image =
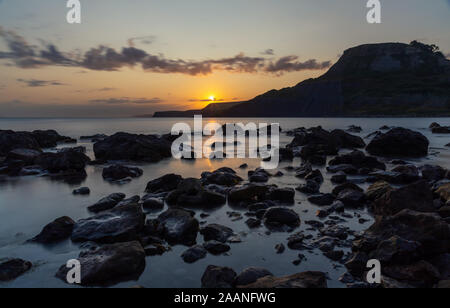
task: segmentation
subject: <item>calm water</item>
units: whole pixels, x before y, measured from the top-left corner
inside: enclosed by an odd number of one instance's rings
[[[245,180],[247,170],[241,171],[236,168],[245,161],[234,159],[215,161],[203,159],[192,162],[185,162],[168,159],[156,164],[139,166],[144,170],[144,175],[128,184],[121,186],[105,182],[101,177],[102,167],[87,166],[88,178],[80,185],[74,186],[38,177],[27,177],[10,179],[6,182],[0,182],[0,259],[15,257],[32,261],[34,265],[33,270],[12,282],[0,283],[0,287],[68,287],[54,276],[58,268],[68,260],[78,257],[80,248],[69,241],[50,247],[32,244],[22,244],[28,239],[39,233],[43,226],[61,216],[69,216],[75,220],[90,216],[86,208],[108,194],[116,192],[126,193],[128,197],[143,194],[147,182],[162,175],[175,172],[185,177],[199,177],[203,171],[211,171],[224,166],[233,167]],[[237,273],[248,266],[259,266],[267,268],[275,275],[286,275],[309,270],[318,270],[328,272],[331,279],[329,285],[335,287],[344,286],[336,279],[346,271],[344,267],[335,268],[334,263],[327,259],[318,251],[312,253],[304,252],[308,260],[296,267],[292,263],[300,252],[288,250],[280,256],[275,253],[274,246],[279,243],[286,243],[288,233],[274,233],[266,236],[264,227],[251,231],[242,220],[233,223],[226,213],[234,209],[226,205],[221,208],[210,212],[211,216],[207,218],[208,223],[220,223],[228,226],[241,235],[243,242],[238,244],[231,244],[231,250],[228,256],[211,256],[190,265],[184,263],[179,256],[187,247],[179,246],[172,247],[172,251],[161,256],[147,258],[147,266],[139,280],[118,284],[119,288],[138,284],[148,287],[200,287],[202,275],[208,264],[232,267]],[[6,129],[30,131],[37,129],[55,129],[61,134],[77,138],[98,133],[111,134],[120,131],[132,133],[159,134],[168,133],[175,122],[193,123],[188,119],[0,119],[0,129]],[[326,129],[345,128],[349,125],[357,125],[363,127],[362,138],[383,125],[405,127],[419,131],[428,137],[431,143],[431,153],[427,158],[410,161],[419,164],[431,163],[450,168],[450,149],[444,147],[450,140],[446,135],[432,135],[427,128],[431,123],[436,121],[442,125],[450,125],[450,118],[352,119],[334,119],[308,118],[284,119],[270,119],[270,123],[279,123],[284,130],[300,127],[310,127],[320,125]],[[304,194],[296,193],[296,204],[292,207],[301,217],[302,221],[316,219],[315,214],[317,207],[309,204]],[[270,183],[294,188],[303,182],[282,169],[292,163],[282,163],[278,168],[286,173],[284,177],[271,179]],[[72,196],[72,190],[81,186],[91,187],[91,193],[88,197]],[[250,122],[267,122],[267,119],[217,119],[219,123]],[[363,225],[349,220],[347,224],[354,230],[365,230],[371,223]],[[93,157],[92,144],[88,142],[78,142],[87,148],[87,155]],[[250,170],[259,166],[259,160],[246,160]],[[321,190],[325,194],[333,189],[327,180]],[[282,146],[290,142],[292,138],[282,134],[281,139]],[[359,212],[364,218],[371,218],[364,210]],[[322,169],[325,177],[329,179],[332,176]],[[297,231],[307,229],[307,225],[303,224]],[[148,217],[155,217],[160,213],[150,213]],[[215,119],[204,119],[204,124]],[[298,166],[301,162],[296,160],[293,165]],[[202,243],[203,239],[200,235],[197,242]]]

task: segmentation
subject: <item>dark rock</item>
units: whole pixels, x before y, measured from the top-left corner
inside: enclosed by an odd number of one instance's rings
[[[361,188],[357,185],[353,183],[349,182],[342,184],[335,187],[332,192],[333,195],[338,196],[342,191],[351,190],[357,191],[359,192],[363,192],[363,189]]]
[[[72,241],[77,242],[85,242],[90,241],[102,243],[110,243],[131,241],[137,239],[137,233],[143,229],[145,221],[145,216],[140,206],[136,204],[131,204],[118,207],[89,218],[79,220],[74,226],[72,234]]]
[[[85,166],[91,160],[85,154],[81,153],[75,149],[68,149],[61,152],[53,153],[45,152],[35,159],[35,164],[41,166],[45,170],[52,174],[56,175],[60,174],[69,176],[71,175],[75,176],[86,177]]]
[[[450,134],[450,127],[445,127],[439,126],[441,127],[436,127],[432,128],[432,133],[435,134]]]
[[[386,170],[385,164],[381,162],[376,158],[371,156],[366,156],[362,151],[356,150],[350,153],[338,156],[331,160],[329,163],[330,166],[346,165],[350,165],[358,169],[364,168],[375,169]]]
[[[252,229],[257,228],[261,226],[261,220],[252,218],[250,218],[245,222],[248,227]]]
[[[204,248],[209,252],[214,255],[219,255],[229,251],[231,249],[229,245],[216,241],[208,241],[203,244]]]
[[[146,256],[152,256],[163,255],[167,250],[168,249],[164,246],[160,244],[150,244],[146,246],[145,245],[144,249]]]
[[[324,253],[325,256],[333,261],[339,261],[343,258],[344,254],[344,251],[340,250],[332,250],[334,251],[329,251]]]
[[[337,200],[341,201],[345,206],[346,207],[348,207],[355,208],[364,206],[366,198],[365,194],[358,190],[354,190],[348,189],[340,192],[337,197]]]
[[[257,289],[290,288],[327,288],[327,278],[325,273],[319,272],[302,272],[304,273],[295,274],[290,276],[280,277],[266,276],[258,279],[256,282],[243,287],[251,289]]]
[[[440,276],[438,270],[434,266],[429,263],[422,260],[418,262],[413,264],[405,264],[389,266],[383,268],[384,274],[394,279],[401,281],[406,281],[410,284],[414,285],[418,287],[425,287],[429,288],[433,286],[440,280]]]
[[[393,215],[405,209],[408,209],[421,212],[431,212],[435,211],[433,204],[433,195],[426,181],[420,181],[415,183],[395,190],[391,190],[376,200],[373,207],[374,212],[379,215]]]
[[[379,243],[377,247],[370,255],[371,258],[379,260],[383,264],[402,263],[406,264],[415,261],[420,255],[419,249],[421,248],[421,244],[419,242],[406,240],[396,235],[390,238]]]
[[[12,259],[5,262],[1,263],[0,264],[0,281],[9,281],[13,280],[22,275],[31,269],[32,265],[32,263],[21,259]]]
[[[103,169],[102,175],[105,180],[112,181],[117,181],[122,180],[129,177],[134,178],[142,176],[143,172],[143,170],[139,168],[129,167],[121,165],[113,165]]]
[[[70,237],[75,224],[75,222],[70,218],[66,216],[57,219],[44,227],[40,234],[35,237],[30,241],[45,244],[49,244],[59,242],[64,240]]]
[[[239,166],[240,169],[244,169],[248,168],[248,164],[245,163]]]
[[[277,254],[281,254],[285,251],[285,247],[284,244],[280,243],[282,244],[277,244],[275,247],[276,252]]]
[[[370,186],[365,193],[367,198],[370,200],[375,200],[379,198],[385,194],[389,191],[393,189],[387,182],[382,181],[378,181]]]
[[[144,209],[153,210],[160,210],[164,208],[164,200],[161,198],[156,198],[146,195],[148,196],[144,196],[142,200],[142,205]]]
[[[349,228],[339,225],[333,225],[335,226],[331,226],[320,229],[320,233],[325,236],[327,236],[340,239],[343,240],[347,239],[349,232]]]
[[[331,173],[338,173],[342,172],[349,175],[354,175],[358,174],[358,169],[355,167],[349,164],[342,164],[338,165],[327,166],[327,171]]]
[[[90,189],[87,187],[82,187],[78,189],[75,189],[73,192],[74,195],[89,195],[90,193]]]
[[[305,237],[303,233],[300,232],[289,236],[288,241],[288,247],[293,250],[299,250],[303,249],[304,245],[303,241],[305,240]]]
[[[230,203],[237,203],[241,202],[248,203],[256,202],[265,200],[267,192],[269,191],[270,187],[265,185],[257,184],[250,184],[239,187],[236,187],[231,190],[228,197]]]
[[[200,232],[204,237],[205,242],[206,241],[212,241],[212,240],[224,243],[231,237],[234,233],[232,229],[222,225],[216,224],[210,224],[201,229]]]
[[[271,272],[266,269],[257,267],[252,267],[244,269],[237,277],[236,277],[234,285],[237,286],[244,286],[255,282],[259,279],[268,276],[274,276]]]
[[[314,170],[305,176],[305,180],[313,180],[320,184],[321,183],[323,183],[324,179],[320,170],[316,169],[317,170]]]
[[[157,220],[159,224],[158,228],[163,236],[169,243],[174,244],[180,244],[191,245],[195,244],[199,228],[199,222],[193,217],[195,213],[181,209],[172,208],[163,213],[159,216]]]
[[[18,149],[26,149],[40,151],[41,147],[35,138],[31,133],[23,132],[16,132],[9,130],[0,130],[0,156],[6,157],[9,152]]]
[[[108,137],[107,135],[103,134],[94,134],[96,135],[86,136],[82,136],[81,135],[80,140],[93,140],[91,141],[96,142],[104,139]]]
[[[206,172],[202,173],[201,178],[202,176],[202,182],[205,184],[213,184],[227,186],[233,186],[238,185],[241,181],[242,183],[243,179],[235,174],[235,172],[230,172],[227,170],[220,170],[220,169],[210,173],[212,172]]]
[[[342,184],[346,182],[347,180],[347,175],[345,173],[341,172],[340,172],[337,174],[332,176],[331,178],[331,182],[337,184]]]
[[[266,199],[270,200],[271,201],[276,201],[278,202],[291,204],[294,203],[295,191],[294,189],[290,188],[285,188],[271,187],[269,191],[267,192]]]
[[[114,193],[100,200],[95,204],[91,206],[88,207],[88,210],[92,212],[96,213],[114,208],[116,205],[126,197],[126,195],[122,193]]]
[[[189,179],[185,179],[179,183],[177,189],[169,193],[166,198],[166,202],[171,206],[180,206],[188,208],[195,208],[206,207],[210,208],[215,206],[219,206],[225,204],[226,198],[224,195],[211,191],[205,188],[202,184],[200,180],[191,178]]]
[[[362,277],[363,273],[367,270],[367,264],[369,260],[369,256],[366,253],[362,252],[358,252],[353,255],[351,259],[345,263],[345,265],[349,272],[351,274],[355,277]]]
[[[183,179],[180,175],[172,174],[167,174],[157,179],[153,180],[148,183],[146,188],[146,192],[151,193],[155,193],[168,192],[177,189],[178,186]]]
[[[310,173],[313,171],[312,167],[310,163],[306,163],[296,169],[296,177],[300,178],[304,178]]]
[[[402,128],[395,128],[388,131],[388,132],[375,137],[366,148],[369,153],[373,155],[386,156],[420,157],[428,155],[428,150],[429,142],[427,138],[420,133]]]
[[[352,125],[350,125],[347,131],[351,132],[358,133],[362,132],[362,128],[358,126]]]
[[[300,224],[300,218],[297,213],[290,209],[278,207],[274,207],[276,208],[271,208],[266,211],[264,217],[264,222],[268,228],[277,228],[287,226],[291,228],[297,228]]]
[[[47,130],[43,131],[41,130],[37,130],[32,132],[33,137],[36,139],[39,144],[41,148],[50,148],[55,147],[60,143],[75,143],[78,141],[74,139],[69,137],[59,135],[56,131],[52,130]]]
[[[319,195],[314,195],[309,197],[308,200],[310,203],[321,206],[331,205],[334,201],[335,200],[335,196],[331,194],[321,194]]]
[[[355,148],[364,148],[366,145],[362,138],[357,136],[352,135],[342,130],[337,129],[332,131],[331,134],[335,139],[336,137],[339,147],[344,148],[352,149]],[[358,133],[360,132],[359,130]]]
[[[445,178],[446,170],[443,168],[439,166],[433,165],[425,165],[420,168],[420,169],[423,179],[430,181],[437,181],[441,180]]]
[[[201,245],[197,245],[190,248],[184,252],[181,256],[185,263],[194,263],[199,260],[205,258],[207,254],[207,250],[202,246]]]
[[[307,183],[303,185],[301,185],[295,189],[305,194],[315,194],[319,193],[320,188],[320,184],[313,180],[309,180],[305,182]]]
[[[120,201],[117,205],[117,207],[125,206],[130,205],[136,205],[138,204],[140,200],[140,196],[137,195],[130,198]]]
[[[265,170],[259,168],[254,171],[250,171],[248,172],[249,180],[250,182],[257,183],[264,183],[268,182],[268,181],[271,176],[272,175]]]
[[[237,275],[235,271],[230,268],[226,267],[222,267],[210,265],[206,268],[201,280],[202,284],[202,288],[233,288],[234,281]]]
[[[94,144],[94,152],[97,159],[110,160],[124,160],[148,162],[153,163],[172,156],[171,149],[171,140],[166,136],[161,137],[153,135],[139,135],[124,133],[117,133],[112,136],[106,138]]]
[[[5,161],[8,163],[8,162],[17,161],[21,161],[25,163],[27,165],[33,165],[37,157],[38,157],[43,153],[39,150],[18,148],[11,151],[7,154]]]
[[[136,241],[102,246],[95,249],[81,252],[78,258],[82,268],[81,275],[81,285],[88,286],[108,286],[122,281],[135,280],[141,275],[145,267],[145,252],[140,243]],[[69,270],[64,264],[55,276],[66,282],[66,277]]]

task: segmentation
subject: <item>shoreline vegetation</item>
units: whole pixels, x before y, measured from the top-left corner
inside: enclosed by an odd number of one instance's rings
[[[145,176],[150,179],[142,194],[133,196],[117,193],[106,196],[88,208],[91,215],[76,221],[65,215],[51,222],[25,244],[51,245],[67,241],[80,245],[81,286],[111,286],[124,281],[136,280],[144,272],[147,258],[170,253],[172,245],[186,246],[179,259],[180,265],[193,263],[208,256],[226,255],[240,243],[245,243],[245,235],[225,225],[209,222],[208,210],[230,206],[229,220],[243,220],[248,230],[260,230],[270,237],[272,233],[285,234],[287,239],[272,248],[281,256],[288,249],[299,253],[293,264],[308,263],[305,253],[311,251],[324,256],[334,264],[345,267],[348,271],[338,279],[350,288],[368,288],[375,287],[365,281],[368,260],[378,259],[382,266],[381,284],[375,286],[384,288],[435,287],[448,287],[450,278],[450,171],[436,165],[411,163],[418,158],[429,156],[429,141],[422,133],[399,127],[383,127],[364,138],[351,134],[362,132],[363,128],[351,125],[347,128],[328,131],[321,127],[299,128],[283,132],[292,141],[280,150],[280,160],[291,164],[275,172],[262,169],[248,170],[247,177],[238,176],[236,169],[226,167],[202,173],[200,178],[188,178],[172,173],[157,178],[132,164],[152,164],[171,158],[170,148],[175,136],[119,133],[109,136],[101,134],[79,137],[93,143],[95,161],[89,158],[84,147],[65,148],[52,152],[44,150],[62,144],[76,144],[77,140],[63,136],[52,130],[27,132],[0,131],[0,175],[4,181],[20,176],[42,176],[80,186],[88,175],[85,170],[87,164],[103,168],[104,181],[131,185],[134,178]],[[273,288],[278,287],[327,288],[327,273],[318,271],[295,272],[283,277],[276,277],[267,268],[249,267],[238,273],[231,268],[218,265],[208,265],[200,281],[203,288]],[[31,270],[34,265],[23,259],[15,258],[0,262],[0,281],[11,281]],[[301,204],[294,202],[297,194],[307,197],[308,202],[316,207],[316,220],[304,220]],[[283,177],[287,173],[295,174],[297,188],[269,183],[273,177]],[[429,129],[435,134],[450,134],[450,128],[432,122]],[[69,269],[63,263],[59,270],[48,277],[65,281]],[[348,222],[361,225],[374,222],[362,232],[356,232]],[[73,194],[89,194],[95,187],[80,187]],[[159,214],[154,218],[146,218],[148,210]],[[325,182],[333,187],[331,192],[324,191]],[[294,165],[294,157],[301,158],[301,164]],[[300,225],[307,225],[308,229],[299,231]],[[238,168],[247,171],[248,165],[244,164]],[[369,183],[368,189],[360,188],[363,183]],[[318,168],[325,168],[329,179]]]

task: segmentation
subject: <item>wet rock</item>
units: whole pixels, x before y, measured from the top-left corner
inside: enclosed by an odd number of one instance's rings
[[[337,174],[332,176],[331,178],[331,182],[335,184],[342,184],[346,182],[347,180],[347,175],[343,172],[338,172]]]
[[[278,171],[275,175],[274,173],[274,177],[283,177],[284,175],[284,173],[280,171]]]
[[[95,249],[81,252],[77,260],[81,263],[81,285],[88,286],[108,286],[123,281],[136,280],[141,274],[145,267],[145,252],[140,243],[136,241],[102,246]],[[66,265],[62,265],[55,276],[66,282],[66,277],[69,270]]]
[[[229,251],[231,249],[230,246],[221,242],[216,241],[212,240],[214,241],[208,241],[203,244],[204,248],[210,253],[214,255],[219,255]]]
[[[10,281],[15,279],[22,275],[31,269],[32,265],[32,263],[21,259],[13,259],[0,263],[0,281]]]
[[[240,286],[244,286],[255,282],[259,279],[268,276],[274,276],[271,272],[266,269],[257,267],[251,267],[244,269],[236,278],[234,284],[236,287]]]
[[[406,281],[410,284],[414,285],[418,287],[431,287],[435,284],[440,280],[440,276],[438,270],[431,264],[422,260],[416,263],[407,265],[398,265],[388,266],[383,268],[383,272],[388,276],[394,279],[401,281]]]
[[[313,180],[310,180],[306,181],[306,184],[300,185],[300,186],[295,189],[305,194],[315,194],[319,193],[320,189],[320,184]]]
[[[271,201],[275,201],[283,203],[291,204],[294,203],[295,191],[294,189],[290,188],[285,188],[271,187],[267,193],[266,198],[267,199]]]
[[[275,247],[275,249],[277,254],[282,254],[285,250],[285,248],[284,244],[280,243],[281,244],[277,244]]]
[[[430,181],[437,181],[441,180],[445,178],[446,170],[443,168],[439,166],[433,165],[425,165],[420,168],[420,169],[423,179]]]
[[[332,192],[333,195],[338,196],[341,192],[351,190],[361,192],[364,190],[357,185],[353,183],[349,182],[346,183],[342,184],[335,187]]]
[[[199,222],[194,218],[194,214],[195,213],[181,209],[173,208],[166,211],[157,217],[157,221],[159,225],[158,228],[163,238],[164,238],[171,244],[178,244],[191,245],[195,244],[199,228]]]
[[[365,204],[366,197],[364,193],[358,190],[347,189],[340,192],[337,197],[337,200],[341,201],[345,206],[346,207],[356,208],[364,206]]]
[[[186,250],[181,256],[185,263],[194,263],[199,260],[205,258],[207,254],[207,250],[202,246],[200,245],[196,245]]]
[[[441,185],[436,191],[436,194],[445,202],[449,202],[450,200],[450,183],[446,183],[448,184]]]
[[[288,239],[288,247],[293,250],[301,250],[305,247],[304,244],[305,236],[302,232],[298,232],[300,233],[292,234]]]
[[[211,265],[209,265],[206,269],[203,275],[201,280],[202,284],[202,288],[233,288],[234,281],[237,275],[233,269],[226,267],[222,267]]]
[[[391,190],[376,200],[373,207],[374,213],[380,215],[392,215],[397,213],[404,209],[408,209],[421,212],[431,212],[435,211],[433,204],[433,195],[426,181],[420,181],[415,183],[395,190]]]
[[[325,206],[330,205],[334,202],[335,198],[335,196],[331,194],[321,194],[317,195],[314,195],[309,197],[308,200],[310,203],[321,206]]]
[[[244,169],[248,168],[248,164],[245,163],[239,166],[240,169]]]
[[[333,261],[339,261],[343,258],[344,254],[344,251],[340,250],[332,250],[334,251],[329,251],[324,253],[324,255],[328,258]]]
[[[313,171],[312,167],[310,163],[306,163],[304,164],[303,165],[296,169],[296,177],[300,178],[304,178],[310,173]]]
[[[337,144],[338,142],[339,147],[344,148],[352,149],[355,148],[364,148],[366,145],[362,138],[350,134],[342,130],[336,129],[338,130],[333,130],[331,133],[332,136],[337,139]],[[361,131],[357,131],[358,134]],[[351,132],[353,131],[348,130]]]
[[[88,207],[88,210],[92,212],[97,213],[114,208],[116,205],[126,197],[126,195],[122,193],[114,193],[100,200],[95,204]]]
[[[252,229],[257,228],[261,226],[261,220],[252,218],[250,218],[245,222],[248,227]]]
[[[94,144],[94,152],[97,159],[108,160],[120,160],[139,161],[153,163],[172,156],[171,149],[171,145],[172,143],[169,137],[165,136],[147,135],[139,135],[124,133],[117,133],[112,136],[108,137],[103,140],[99,141]]]
[[[142,205],[144,209],[153,210],[160,210],[164,208],[164,199],[162,198],[157,198],[150,196],[152,195],[147,195],[142,198]]]
[[[56,243],[64,240],[70,237],[72,233],[75,223],[70,217],[66,216],[59,218],[45,226],[41,232],[35,237],[30,241],[39,243],[46,244]]]
[[[357,169],[366,168],[373,170],[373,169],[386,170],[385,164],[381,162],[376,158],[371,156],[366,156],[362,151],[356,150],[350,153],[338,156],[331,160],[329,163],[330,166],[349,165]]]
[[[362,128],[358,126],[352,125],[349,126],[347,131],[351,132],[358,133],[362,132]]]
[[[246,203],[256,202],[265,200],[266,195],[270,188],[269,186],[258,184],[250,184],[239,187],[236,187],[231,190],[228,197],[230,203],[237,203],[241,202]]]
[[[125,206],[130,205],[136,205],[138,204],[140,200],[140,196],[137,195],[130,198],[120,201],[117,205],[117,207]]]
[[[234,233],[232,229],[222,225],[216,224],[210,224],[201,229],[200,232],[204,237],[205,242],[206,241],[216,241],[224,243],[228,240],[228,238],[232,236]]]
[[[74,139],[69,137],[59,135],[56,131],[52,130],[37,130],[32,132],[32,135],[36,140],[39,144],[41,148],[49,148],[56,147],[58,144],[63,143],[75,143],[78,141]]]
[[[390,238],[379,243],[377,247],[370,255],[371,258],[379,260],[382,264],[397,263],[409,263],[415,261],[420,255],[419,249],[421,248],[421,244],[419,242],[406,240],[396,235]]]
[[[40,145],[32,134],[27,132],[15,132],[11,130],[0,130],[0,156],[6,157],[9,152],[18,149],[26,149],[40,151],[41,147]]]
[[[271,208],[266,211],[263,218],[265,225],[269,228],[282,228],[286,226],[290,228],[297,228],[300,224],[300,218],[297,213],[290,209],[278,207],[274,207],[276,208]]]
[[[244,180],[241,177],[237,176],[234,171],[230,172],[230,170],[220,170],[220,169],[210,173],[212,172],[206,172],[202,173],[201,178],[202,176],[202,182],[205,184],[213,184],[225,186],[233,186],[237,185]]]
[[[150,244],[146,246],[145,245],[144,249],[146,256],[153,256],[162,255],[168,250],[164,245],[160,244]]]
[[[375,200],[379,198],[385,194],[393,189],[387,182],[382,181],[378,181],[370,186],[369,187],[365,193],[367,198],[370,200]]]
[[[92,142],[96,142],[104,139],[108,137],[107,135],[103,134],[93,134],[95,135],[86,136],[82,136],[81,135],[80,140],[91,140]]]
[[[321,174],[320,170],[316,169],[317,170],[314,170],[305,176],[305,180],[312,180],[320,184],[321,183],[323,183],[324,179],[322,173]]]
[[[61,152],[53,153],[47,152],[42,154],[35,159],[35,164],[47,171],[54,176],[68,176],[81,177],[86,177],[85,166],[91,160],[85,154],[81,153],[75,149],[68,149]]]
[[[254,171],[250,171],[248,172],[249,180],[250,182],[257,183],[264,183],[268,182],[268,181],[271,176],[272,175],[265,170],[259,168]]]
[[[146,188],[146,192],[151,193],[155,193],[168,192],[177,189],[178,186],[183,179],[180,175],[172,174],[167,174],[157,179],[153,180],[148,183]]]
[[[72,234],[72,241],[77,242],[85,242],[89,241],[101,243],[107,243],[124,242],[137,239],[137,233],[143,229],[145,221],[145,215],[139,205],[135,204],[131,204],[118,207],[89,218],[79,220],[74,226]]]
[[[375,137],[369,144],[366,149],[371,155],[386,156],[420,157],[428,155],[428,150],[429,142],[427,138],[420,133],[411,130],[398,127],[390,130],[388,132]]]
[[[74,195],[89,195],[90,193],[90,189],[87,187],[82,187],[78,189],[75,189],[73,192]]]
[[[191,178],[192,179],[186,179],[180,182],[176,190],[169,193],[166,198],[167,203],[172,206],[180,206],[188,208],[195,208],[206,207],[210,208],[215,206],[219,206],[225,204],[226,198],[224,195],[211,191],[205,188],[202,184],[200,180],[195,179]]]
[[[102,175],[105,180],[110,181],[117,181],[122,180],[129,177],[134,178],[142,176],[143,172],[143,170],[139,168],[129,167],[121,165],[113,165],[103,169]]]
[[[321,272],[304,272],[289,276],[281,277],[266,276],[262,278],[260,278],[255,282],[251,284],[241,287],[252,289],[256,289],[289,288],[327,288],[327,281],[326,274]]]
[[[355,167],[349,164],[340,164],[338,165],[331,165],[327,167],[327,171],[331,173],[337,173],[342,172],[348,175],[354,175],[358,174],[358,169]]]
[[[369,257],[366,253],[362,252],[358,252],[353,255],[351,259],[345,263],[346,268],[348,269],[349,273],[355,277],[362,277],[363,273],[368,270],[367,269],[367,262],[369,261]]]
[[[248,210],[251,212],[256,212],[260,210],[266,210],[270,207],[276,206],[274,205],[276,204],[270,201],[266,201],[264,202],[260,202],[252,204],[248,206]]]
[[[25,149],[19,148],[20,149],[15,149],[9,152],[6,157],[5,159],[6,163],[13,161],[21,161],[25,163],[25,165],[33,165],[35,161],[42,153],[40,150],[29,149]]]
[[[417,173],[413,174],[411,169],[407,170],[407,166],[400,166],[391,171],[381,171],[370,173],[370,176],[375,178],[379,181],[385,181],[392,184],[409,184],[418,181],[420,178],[417,171]],[[400,172],[396,170],[401,170]]]
[[[450,134],[450,127],[446,127],[441,126],[437,127],[432,128],[432,133],[435,134]]]
[[[333,225],[335,226],[331,226],[320,229],[320,233],[324,236],[328,236],[333,238],[337,238],[343,240],[348,239],[349,229],[350,228],[339,225]]]

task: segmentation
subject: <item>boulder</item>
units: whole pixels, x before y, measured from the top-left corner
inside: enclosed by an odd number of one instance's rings
[[[119,206],[111,210],[106,211],[89,218],[79,220],[74,226],[72,234],[72,241],[77,242],[84,242],[91,241],[101,243],[107,243],[124,242],[138,239],[138,233],[143,229],[145,221],[145,216],[140,205],[136,204],[128,204],[130,205]]]
[[[97,159],[106,160],[124,160],[154,163],[163,160],[161,159],[172,157],[171,148],[172,143],[170,137],[166,136],[146,135],[140,135],[124,133],[118,133],[99,141],[94,144],[94,152]]]
[[[32,135],[36,140],[42,149],[43,148],[49,148],[56,147],[58,144],[63,143],[77,143],[77,140],[69,137],[59,135],[56,131],[52,130],[36,130],[31,133]]]
[[[317,194],[319,195],[314,195],[309,197],[308,200],[310,203],[321,206],[325,206],[330,205],[334,202],[335,198],[335,196],[331,194]]]
[[[290,204],[294,203],[295,191],[294,189],[290,188],[280,188],[272,186],[267,193],[266,198],[267,200]]]
[[[37,141],[31,133],[23,132],[15,132],[11,130],[0,130],[0,156],[6,157],[9,152],[18,149],[24,149],[40,151],[41,147]]]
[[[231,249],[230,246],[221,242],[216,241],[212,240],[214,241],[208,241],[203,244],[204,248],[210,253],[214,255],[219,255],[227,252]]]
[[[64,240],[70,237],[72,233],[75,223],[70,217],[66,216],[59,218],[45,226],[41,232],[35,237],[30,241],[39,243],[46,244],[56,243]]]
[[[445,169],[439,166],[435,165],[425,165],[419,168],[422,174],[422,178],[424,179],[432,182],[439,181],[445,178],[446,173]]]
[[[365,193],[368,200],[375,200],[381,197],[385,194],[393,189],[389,184],[389,183],[383,181],[379,181],[369,186],[369,187]]]
[[[264,201],[269,190],[270,186],[259,184],[252,183],[242,186],[236,187],[230,190],[228,198],[229,202],[234,203],[241,203],[239,202],[249,203],[261,201]]]
[[[248,172],[249,180],[250,182],[255,183],[264,183],[268,182],[268,181],[271,176],[272,175],[265,170],[260,168],[259,168],[254,171],[250,171]]]
[[[305,194],[315,194],[319,193],[320,188],[320,184],[313,180],[309,180],[305,182],[307,183],[302,185],[301,185],[296,188],[296,190],[301,192]]]
[[[199,228],[199,223],[194,217],[195,213],[182,209],[175,208],[171,208],[166,211],[157,217],[157,221],[159,225],[158,228],[163,238],[167,240],[171,244],[178,244],[191,245],[195,244]]]
[[[231,237],[234,233],[232,229],[222,225],[216,224],[209,224],[201,229],[200,232],[204,237],[205,242],[206,241],[212,241],[212,240],[224,243]]]
[[[205,207],[210,208],[223,205],[226,201],[226,197],[223,195],[209,190],[203,186],[200,180],[192,178],[188,179],[185,179],[179,183],[177,189],[169,193],[166,198],[166,202],[171,206],[179,206],[187,208],[200,208]]]
[[[398,127],[377,136],[370,142],[366,149],[371,155],[385,156],[388,157],[392,156],[409,157],[420,157],[427,156],[428,154],[429,141],[425,136],[420,133],[407,129]]]
[[[259,279],[268,276],[274,276],[271,272],[266,269],[257,267],[251,267],[244,269],[236,278],[234,284],[236,287],[241,286],[245,286],[251,284],[255,282]]]
[[[146,188],[146,192],[150,193],[154,193],[169,192],[173,190],[177,189],[178,186],[183,179],[180,175],[172,174],[167,174],[157,179],[153,180],[148,183]]]
[[[288,288],[327,288],[327,277],[325,273],[321,272],[304,272],[289,276],[281,277],[267,276],[260,278],[255,282],[244,286],[238,286],[242,288],[259,289]]]
[[[200,245],[196,245],[186,250],[181,256],[185,263],[194,263],[199,260],[205,258],[207,254],[207,250],[202,246]]]
[[[287,208],[277,207],[269,208],[265,213],[263,218],[265,225],[269,228],[276,228],[276,229],[285,227],[294,228],[300,226],[300,218],[298,214],[292,210]]]
[[[448,184],[441,185],[436,191],[436,194],[445,202],[449,202],[450,200],[450,183],[446,183]]]
[[[338,147],[351,149],[356,148],[363,148],[367,145],[365,143],[361,137],[352,135],[342,130],[336,129],[331,132],[332,138],[333,136],[336,140],[337,138]]]
[[[340,192],[337,197],[337,200],[341,201],[344,205],[346,207],[356,208],[364,206],[365,204],[366,197],[364,193],[358,190],[348,189],[347,189]]]
[[[220,185],[225,186],[229,186],[229,187],[237,185],[241,182],[243,181],[243,179],[235,174],[235,172],[229,172],[231,171],[226,169],[224,170],[220,170],[220,169],[210,173],[212,172],[205,172],[201,174],[203,184],[207,185],[212,184]]]
[[[47,152],[42,154],[36,158],[34,163],[54,176],[81,177],[83,178],[87,176],[85,171],[85,167],[88,162],[90,162],[90,158],[75,149],[70,149],[54,153]]]
[[[73,195],[89,195],[90,193],[90,189],[87,187],[83,187],[73,190]]]
[[[234,281],[237,275],[233,269],[226,267],[222,267],[211,265],[209,265],[206,269],[203,275],[201,280],[202,284],[202,288],[233,288]]]
[[[89,206],[88,209],[90,211],[96,213],[114,208],[116,205],[126,197],[126,195],[122,193],[115,193],[103,198],[93,205]]]
[[[35,161],[42,153],[43,152],[39,150],[29,149],[18,148],[20,149],[15,149],[9,152],[7,155],[5,160],[7,163],[13,161],[21,161],[25,163],[27,165],[33,165]]]
[[[362,151],[356,150],[350,153],[338,156],[331,160],[329,163],[330,166],[349,165],[357,169],[363,168],[367,168],[373,170],[373,169],[386,170],[385,164],[381,162],[376,158],[371,156],[366,156]]]
[[[139,168],[131,167],[115,164],[103,169],[102,175],[105,180],[110,181],[117,181],[122,180],[126,178],[136,178],[142,176],[143,172],[143,170]]]
[[[0,281],[10,281],[15,279],[22,275],[31,269],[32,265],[32,263],[21,259],[13,259],[0,263]]]
[[[139,242],[135,241],[131,242],[121,243],[116,244],[106,245],[85,251],[82,251],[77,259],[80,263],[81,267],[81,285],[86,286],[109,286],[123,281],[136,280],[141,274],[145,267],[145,251]],[[56,277],[66,282],[67,274],[69,270],[66,265],[62,265],[56,274]]]

